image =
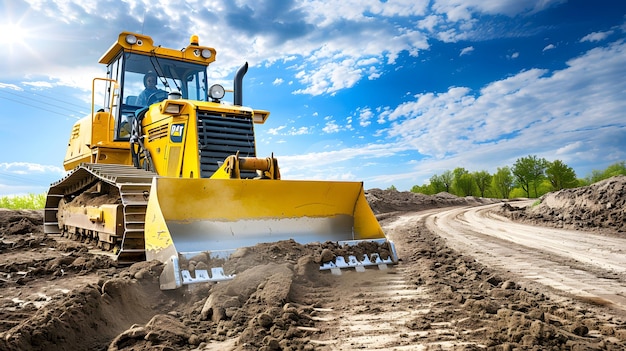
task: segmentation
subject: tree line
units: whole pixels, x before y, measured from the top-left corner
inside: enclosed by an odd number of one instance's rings
[[[520,197],[535,198],[552,191],[583,186],[617,175],[626,175],[626,161],[618,162],[609,166],[604,170],[595,170],[585,178],[577,178],[575,171],[561,160],[549,161],[544,158],[539,158],[535,155],[530,155],[516,160],[513,166],[498,167],[494,175],[484,170],[471,172],[462,167],[458,167],[432,176],[428,184],[412,186],[411,192],[433,195],[442,192],[447,192],[459,196],[475,196],[495,198],[513,198]],[[388,190],[396,190],[393,184]]]

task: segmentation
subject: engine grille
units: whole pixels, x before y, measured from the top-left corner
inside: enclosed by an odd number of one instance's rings
[[[210,111],[197,110],[198,122],[198,137],[200,154],[201,174],[201,178],[208,178],[216,171],[227,156],[234,155],[239,151],[239,157],[256,157],[256,152],[252,116],[217,113]],[[245,174],[241,173],[242,178],[251,178],[257,175],[253,172]]]

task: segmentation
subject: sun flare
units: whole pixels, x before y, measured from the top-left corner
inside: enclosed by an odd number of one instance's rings
[[[24,27],[18,23],[0,23],[0,33],[4,33],[0,37],[0,45],[5,46],[13,46],[19,43],[27,41],[30,36],[30,30]]]

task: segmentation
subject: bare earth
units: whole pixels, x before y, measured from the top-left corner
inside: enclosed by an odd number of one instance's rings
[[[42,211],[0,211],[0,350],[453,350],[626,350],[626,177],[621,176],[586,187],[548,194],[534,207],[534,201],[512,201],[504,203],[489,199],[459,198],[444,192],[435,196],[371,189],[366,196],[390,239],[395,241],[401,263],[386,270],[371,269],[363,273],[351,271],[335,276],[317,269],[325,244],[304,246],[291,241],[258,245],[238,251],[228,264],[238,273],[233,281],[210,285],[199,285],[174,291],[158,290],[159,262],[142,262],[129,267],[119,267],[106,255],[96,253],[90,243],[78,243],[42,234]]]

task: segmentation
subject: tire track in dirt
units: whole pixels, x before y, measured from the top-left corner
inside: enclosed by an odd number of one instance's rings
[[[312,344],[318,345],[320,350],[425,350],[435,347],[439,349],[447,349],[467,343],[460,339],[457,331],[452,327],[457,321],[453,320],[446,322],[430,323],[428,330],[413,330],[413,323],[423,319],[422,317],[438,309],[435,297],[432,292],[408,282],[404,279],[405,271],[402,266],[384,271],[369,270],[365,273],[347,272],[337,279],[334,286],[320,291],[311,292],[307,297],[318,301],[311,317],[325,333],[311,340]],[[335,308],[324,307],[329,305]]]
[[[491,212],[498,204],[472,208],[458,208],[431,215],[425,220],[428,229],[447,239],[449,245],[455,249],[469,254],[485,265],[514,273],[523,280],[543,285],[588,300],[594,300],[602,304],[609,304],[626,311],[626,255],[623,249],[626,245],[625,239],[607,237],[587,232],[532,226],[512,222]]]
[[[384,270],[370,269],[362,273],[354,271],[343,271],[340,277],[335,275],[332,286],[308,292],[305,298],[310,301],[316,301],[312,316],[320,330],[325,331],[310,341],[322,350],[407,350],[449,349],[469,343],[462,340],[453,326],[458,321],[454,320],[430,323],[427,328],[414,324],[423,321],[426,315],[446,308],[438,306],[437,293],[418,284],[411,277],[411,262],[401,262],[397,265]],[[395,229],[405,227],[416,221],[432,211],[425,211],[418,214],[405,215],[384,226],[388,236],[393,240]]]

